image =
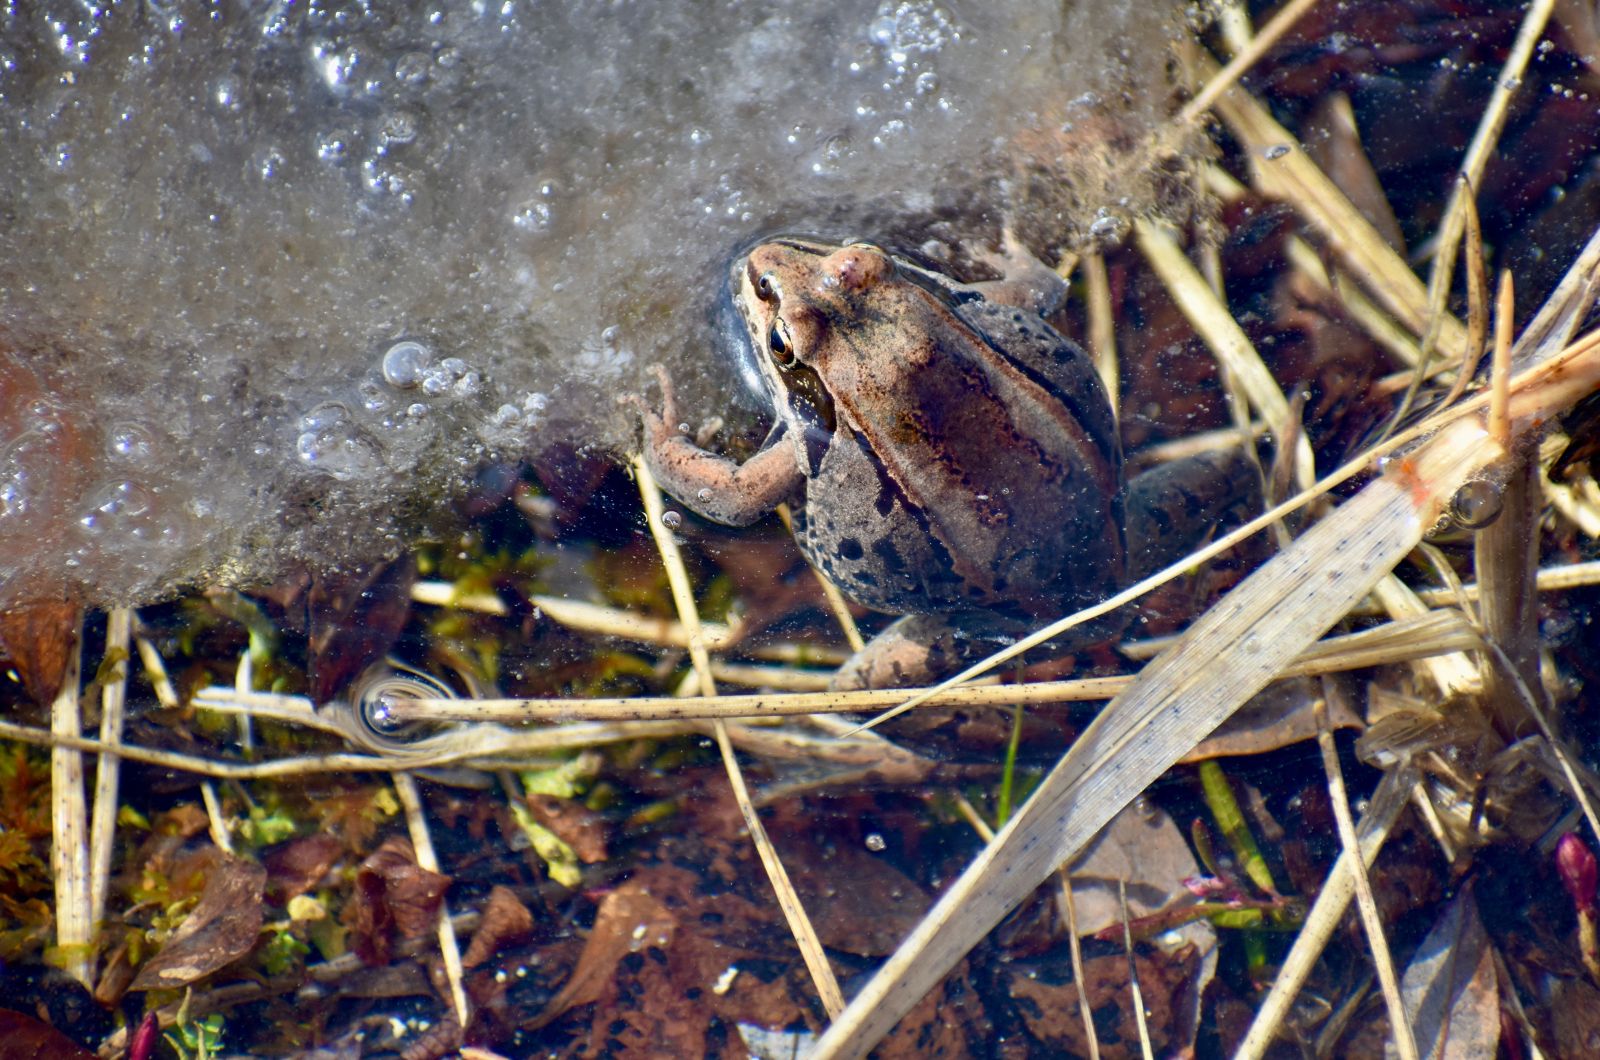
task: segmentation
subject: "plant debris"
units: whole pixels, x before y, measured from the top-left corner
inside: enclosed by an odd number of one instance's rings
[[[1592,624],[1600,604],[1594,398],[1571,380],[1593,370],[1600,266],[1600,77],[1592,21],[1574,5],[1520,4],[1414,2],[1292,5],[1299,20],[1173,134],[1205,131],[1216,152],[1184,163],[1202,213],[1184,230],[1130,221],[1127,241],[1081,248],[1062,330],[1091,340],[1112,377],[1130,467],[1227,445],[1245,454],[1252,496],[1175,575],[1137,601],[1121,638],[1060,659],[1043,647],[881,730],[860,723],[912,696],[826,692],[861,614],[830,601],[777,519],[736,532],[648,510],[624,468],[568,450],[485,470],[450,539],[421,541],[392,563],[211,592],[110,616],[52,603],[0,615],[0,979],[0,1055],[281,1056],[757,1056],[787,1049],[879,1056],[1262,1054],[1289,1046],[1318,1055],[1586,1055],[1600,1008],[1595,796]],[[1196,28],[1176,54],[1196,93],[1247,40],[1243,22]],[[61,802],[77,762],[120,775],[110,827]],[[1184,657],[1171,649],[1253,608],[1263,613],[1246,637]],[[50,848],[70,833],[93,869],[80,892],[59,888]],[[1325,614],[1290,594],[1264,605],[1260,582],[1287,567],[1283,582],[1352,599]],[[1259,677],[1272,682],[1217,729],[1181,720],[1221,709]],[[1178,670],[1205,672],[1139,717],[1144,691]],[[736,426],[717,444],[748,452],[760,437]],[[1289,501],[1254,535],[1235,527]]]

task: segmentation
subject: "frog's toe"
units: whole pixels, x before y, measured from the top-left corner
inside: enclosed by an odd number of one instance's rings
[[[661,394],[661,405],[660,418],[671,425],[679,420],[674,385],[666,367],[659,362],[651,366],[652,373],[655,375],[658,388]]]
[[[835,691],[872,688],[911,687],[933,683],[1013,642],[1016,631],[1003,621],[987,615],[908,615],[894,622],[842,665],[830,682]]]

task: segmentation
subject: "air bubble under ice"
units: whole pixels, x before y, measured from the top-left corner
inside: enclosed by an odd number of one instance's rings
[[[296,565],[348,564],[386,553],[486,460],[515,460],[557,443],[625,448],[638,424],[613,398],[644,387],[648,361],[670,365],[689,415],[753,414],[710,324],[732,253],[777,230],[870,236],[907,249],[995,239],[1008,209],[1041,251],[1108,235],[1100,190],[1075,177],[1073,129],[1106,117],[1136,137],[1161,117],[1170,11],[1132,2],[889,0],[880,4],[677,0],[619,6],[611,0],[269,4],[167,0],[107,6],[41,0],[0,9],[0,556],[0,607],[66,590],[95,605],[152,600],[186,583],[261,583]],[[1120,175],[1118,219],[1142,209],[1137,176]]]

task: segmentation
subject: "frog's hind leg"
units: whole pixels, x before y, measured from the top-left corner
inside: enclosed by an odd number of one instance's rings
[[[988,614],[925,614],[904,616],[891,624],[842,665],[830,682],[835,690],[852,690],[868,688],[912,687],[933,683],[1013,643],[1024,631],[1016,621]]]
[[[1127,549],[1127,581],[1135,582],[1179,560],[1214,534],[1217,525],[1235,515],[1261,510],[1262,492],[1255,465],[1241,449],[1207,451],[1152,468],[1129,481],[1124,505]]]

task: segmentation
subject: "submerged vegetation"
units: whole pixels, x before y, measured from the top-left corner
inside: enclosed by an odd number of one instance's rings
[[[1129,462],[1146,467],[1195,449],[1239,445],[1257,460],[1267,516],[1215,529],[1212,544],[1142,590],[1123,636],[1062,659],[1041,646],[870,729],[861,724],[914,692],[828,693],[829,674],[881,617],[851,611],[805,567],[780,520],[732,532],[668,511],[643,470],[588,452],[483,473],[454,535],[358,570],[304,572],[250,592],[222,589],[132,611],[38,605],[0,621],[10,679],[0,684],[0,1060],[22,1047],[133,1056],[762,1055],[1141,1055],[1378,1055],[1390,1042],[1400,1055],[1584,1055],[1600,995],[1593,650],[1600,498],[1595,481],[1600,287],[1600,28],[1583,5],[1412,3],[1259,9],[1260,49],[1234,9],[1174,53],[1193,88],[1171,122],[1204,129],[1215,149],[1191,174],[1206,203],[1186,231],[1140,219],[1120,242],[1063,259],[1075,291],[1060,326],[1087,341],[1114,390]]]

